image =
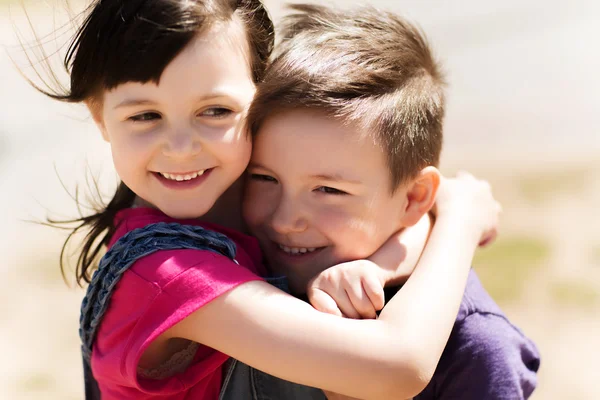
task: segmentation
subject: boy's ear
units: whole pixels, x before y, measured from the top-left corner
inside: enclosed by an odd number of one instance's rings
[[[412,180],[407,189],[407,200],[405,212],[402,218],[402,226],[413,226],[420,220],[423,215],[430,211],[434,204],[441,177],[440,173],[437,168],[430,166],[421,170],[415,179]]]
[[[85,103],[93,119],[100,131],[104,140],[109,142],[109,140],[104,121],[102,111],[102,107],[101,103],[95,100],[90,99],[85,101]]]

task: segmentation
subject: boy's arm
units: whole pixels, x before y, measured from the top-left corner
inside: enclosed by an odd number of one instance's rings
[[[456,325],[434,376],[434,384],[429,385],[422,394],[423,398],[476,400],[483,399],[495,400],[508,399],[528,399],[537,385],[537,373],[540,363],[539,353],[535,345],[501,315],[477,313],[468,316]]]

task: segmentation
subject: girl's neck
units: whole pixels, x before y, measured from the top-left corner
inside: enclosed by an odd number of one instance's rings
[[[242,213],[243,179],[242,176],[222,194],[212,207],[209,212],[200,217],[199,220],[215,224],[239,231],[245,231]]]
[[[245,231],[245,226],[243,221],[241,209],[243,190],[243,177],[241,177],[228,189],[223,193],[215,203],[209,212],[199,217],[199,220],[243,232]],[[134,202],[134,207],[145,207],[156,208],[156,207],[137,196]]]

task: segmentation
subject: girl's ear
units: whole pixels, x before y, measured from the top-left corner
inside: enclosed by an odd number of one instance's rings
[[[102,108],[102,103],[96,100],[91,99],[84,101],[93,119],[100,131],[104,140],[109,142],[109,138],[106,129],[103,117]]]
[[[430,166],[421,170],[415,179],[412,180],[407,189],[406,195],[408,200],[404,214],[402,218],[402,226],[413,226],[419,221],[424,214],[430,211],[434,204],[441,177],[440,173],[437,168]]]

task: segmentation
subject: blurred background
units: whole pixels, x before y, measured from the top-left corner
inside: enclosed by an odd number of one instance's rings
[[[535,399],[600,399],[598,359],[600,352],[600,134],[598,125],[600,82],[600,3],[593,0],[530,0],[480,1],[373,0],[364,2],[396,11],[422,26],[448,75],[448,103],[442,171],[451,174],[462,168],[490,181],[504,208],[500,237],[491,248],[479,251],[474,264],[489,291],[513,321],[538,344],[543,358]],[[52,53],[68,40],[72,30],[64,0],[0,1],[0,41],[5,51],[0,52],[0,250],[6,260],[0,268],[0,352],[5,360],[0,367],[0,399],[79,399],[83,397],[77,324],[79,303],[83,292],[72,283],[70,288],[62,281],[57,258],[65,233],[30,222],[50,217],[76,217],[77,207],[63,186],[73,193],[77,182],[84,184],[88,168],[101,182],[101,187],[108,195],[116,182],[108,149],[82,107],[55,103],[34,91],[19,74],[17,67],[32,76],[15,32],[20,32],[25,43],[32,41],[32,25],[40,40],[49,46],[48,56],[60,62]],[[265,0],[275,20],[283,13],[282,1]],[[71,9],[78,12],[86,3],[70,0]],[[326,2],[347,6],[351,1]],[[24,17],[23,4],[30,18]]]

